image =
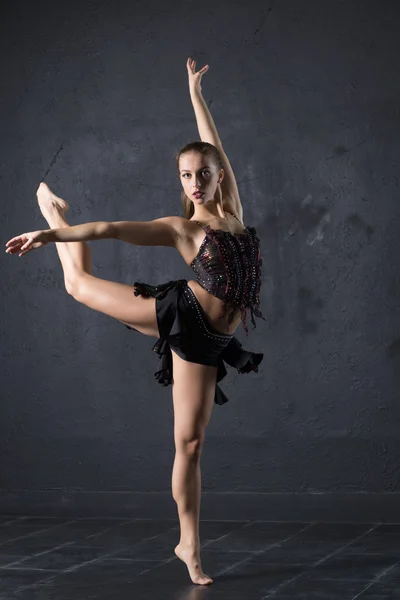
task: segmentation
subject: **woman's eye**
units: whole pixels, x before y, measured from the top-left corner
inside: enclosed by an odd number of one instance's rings
[[[206,173],[208,176],[210,173],[210,171],[206,170],[204,171],[202,171],[202,173]],[[191,175],[188,173],[184,173],[186,174],[183,174],[184,179],[186,176],[187,175]]]

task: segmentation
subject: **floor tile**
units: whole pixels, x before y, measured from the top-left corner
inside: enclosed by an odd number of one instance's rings
[[[180,538],[178,519],[61,519],[25,516],[17,518],[0,514],[0,600],[158,600],[198,600],[199,594],[210,600],[232,600],[303,599],[345,600],[349,599],[380,600],[400,597],[400,524],[296,522],[244,521],[202,521],[200,526],[201,538],[201,555],[203,570],[214,579],[214,584],[206,587],[192,584],[186,565],[175,556],[174,549]]]

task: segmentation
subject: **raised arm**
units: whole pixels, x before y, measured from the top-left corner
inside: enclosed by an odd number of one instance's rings
[[[196,61],[189,58],[187,62],[187,66],[189,78],[189,87],[190,95],[196,118],[199,134],[202,141],[210,143],[217,147],[222,157],[224,172],[224,178],[221,183],[221,187],[224,209],[233,212],[243,223],[243,212],[238,189],[234,173],[227,156],[224,150],[212,116],[206,104],[201,91],[201,77],[208,69],[208,64],[196,73],[195,68]]]

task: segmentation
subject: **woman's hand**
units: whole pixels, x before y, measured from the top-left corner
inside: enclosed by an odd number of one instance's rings
[[[187,62],[187,66],[189,78],[189,85],[190,91],[197,91],[201,92],[201,79],[203,74],[207,71],[209,67],[208,65],[204,66],[201,70],[196,73],[195,70],[196,61],[189,57]]]
[[[13,254],[20,252],[19,257],[33,250],[41,247],[47,244],[49,240],[48,237],[48,232],[52,230],[40,230],[31,232],[24,233],[9,240],[6,244],[6,253]]]

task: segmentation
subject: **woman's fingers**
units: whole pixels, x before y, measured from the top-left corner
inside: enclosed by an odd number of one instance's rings
[[[26,242],[21,246],[21,250],[23,250],[30,246],[32,244],[33,240],[30,238],[28,238]]]
[[[18,243],[14,244],[6,249],[6,253],[13,254],[21,250],[22,245],[22,241]]]
[[[26,244],[20,247],[21,246],[16,246],[10,249],[6,249],[6,253],[11,254],[15,254],[20,253],[17,255],[22,256],[32,251],[37,248],[41,247],[43,245],[41,242],[35,243],[30,242]]]
[[[23,245],[31,242],[31,238],[24,236],[26,235],[22,235],[14,238],[8,241],[6,245],[8,249],[15,249],[19,247],[23,247]]]
[[[190,57],[189,57],[187,63],[190,68],[191,69],[193,74],[197,74],[195,73],[196,61],[193,59],[192,61]],[[209,65],[205,65],[198,73],[201,73],[209,68]]]
[[[22,256],[28,253],[29,252],[30,252],[35,248],[31,247],[33,248],[28,248],[24,251],[20,251],[22,252],[18,255],[21,256]]]
[[[18,252],[24,253],[31,250],[31,248],[28,249],[24,251],[20,245],[9,248],[5,252],[12,255],[15,254],[20,253]]]
[[[10,247],[6,249],[6,253],[11,254],[13,254],[19,250],[20,246],[14,246]]]
[[[6,253],[13,254],[20,252],[19,257],[34,249],[41,247],[47,243],[44,237],[42,236],[46,233],[42,231],[36,231],[19,235],[9,240],[6,244]]]
[[[6,244],[6,246],[11,246],[19,243],[23,240],[21,240],[21,236],[17,236],[9,240]]]
[[[196,61],[194,60],[192,61],[189,56],[187,64],[188,68],[189,86],[191,90],[201,91],[201,83],[203,74],[208,71],[210,65],[206,65],[201,69],[197,72],[195,71]]]
[[[32,240],[29,239],[25,241],[25,239],[23,240],[19,238],[20,239],[14,239],[16,240],[12,243],[7,243],[7,246],[6,253],[13,254],[20,252],[26,249],[32,244]]]

